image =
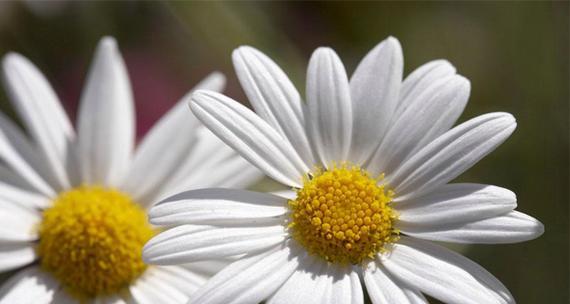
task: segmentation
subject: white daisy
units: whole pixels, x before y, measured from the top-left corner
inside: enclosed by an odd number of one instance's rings
[[[501,144],[515,129],[515,119],[509,113],[493,113],[480,116],[450,129],[462,112],[468,98],[470,85],[446,60],[433,61],[419,68],[402,81],[402,50],[396,38],[388,38],[372,50],[361,62],[349,82],[342,63],[333,50],[319,47],[311,58],[307,72],[306,103],[279,67],[263,54],[250,47],[241,47],[233,53],[233,61],[240,81],[257,115],[236,101],[215,92],[199,91],[193,94],[191,107],[195,115],[212,131],[268,176],[294,189],[277,195],[238,190],[210,189],[190,191],[169,198],[152,208],[149,214],[152,223],[177,226],[158,235],[145,245],[142,257],[149,263],[162,265],[192,262],[237,255],[241,258],[222,270],[190,298],[192,303],[308,303],[363,303],[362,279],[373,303],[425,303],[424,293],[445,302],[456,303],[510,303],[515,301],[504,285],[480,266],[460,255],[429,241],[464,243],[514,243],[536,238],[543,233],[542,223],[516,210],[516,195],[507,189],[483,184],[448,183]]]
[[[77,136],[47,80],[33,64],[19,54],[7,54],[3,61],[4,78],[9,95],[31,138],[26,135],[4,115],[0,116],[0,271],[4,272],[29,265],[6,282],[0,290],[0,303],[71,303],[75,302],[118,303],[185,303],[192,292],[206,280],[208,273],[221,269],[219,262],[167,267],[147,267],[141,259],[142,246],[156,231],[147,222],[146,209],[156,200],[179,191],[177,187],[194,188],[218,185],[237,187],[247,185],[259,176],[256,169],[240,157],[199,123],[191,114],[184,99],[162,118],[143,140],[134,154],[135,132],[134,108],[127,71],[113,38],[103,38],[98,46],[80,103]],[[201,83],[197,88],[221,90],[225,82],[223,75],[214,73]]]

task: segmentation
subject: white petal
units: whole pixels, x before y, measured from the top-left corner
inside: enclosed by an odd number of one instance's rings
[[[7,124],[7,121],[0,120],[4,124],[0,124],[0,160],[15,173],[19,176],[36,191],[38,191],[46,195],[53,195],[55,192],[53,188],[46,182],[30,164],[31,158],[35,158],[35,162],[42,161],[37,155],[34,155],[34,148],[30,145],[26,143],[25,139],[21,137],[19,138]]]
[[[428,302],[418,290],[400,282],[388,273],[381,264],[382,263],[370,262],[376,265],[370,265],[364,269],[363,274],[365,284],[372,303],[378,304],[383,303],[413,304],[428,303]]]
[[[39,212],[9,201],[4,201],[0,200],[0,243],[9,242],[30,242],[38,239],[37,226],[41,220],[41,216]]]
[[[334,269],[334,265],[328,264],[323,271],[319,276],[317,283],[313,291],[315,296],[316,303],[327,304],[333,301],[333,281],[334,277],[331,274],[331,270]]]
[[[180,193],[160,202],[149,211],[150,222],[156,225],[204,224],[215,225],[222,225],[230,223],[249,223],[253,224],[270,223],[276,224],[283,220],[283,215],[288,211],[285,199],[274,195],[250,191],[229,189],[201,189]]]
[[[290,276],[294,272],[298,265],[298,259],[295,253],[288,247],[284,247],[258,255],[242,259],[230,265],[209,280],[207,284],[198,290],[191,298],[190,303],[210,304],[217,303],[223,304],[254,303],[258,303],[266,299],[278,289]]]
[[[310,60],[307,73],[307,86],[306,90],[307,100],[307,125],[312,144],[323,166],[328,167],[334,162],[338,163],[347,160],[351,142],[353,121],[350,89],[345,69],[340,59],[331,48],[318,48],[313,54]]]
[[[11,171],[11,170],[0,165],[0,198],[12,202],[20,204],[29,208],[30,209],[42,209],[51,205],[51,199],[45,195],[39,193],[26,181],[18,175]]]
[[[450,181],[462,173],[500,145],[516,129],[516,123],[514,117],[507,113],[489,113],[470,120],[445,133],[426,146],[406,161],[392,174],[386,178],[386,182],[393,188],[397,195],[394,201],[400,201],[427,193],[437,187]]]
[[[282,197],[288,200],[292,200],[296,199],[297,194],[296,191],[292,190],[281,190],[279,191],[275,191],[271,192],[271,194]]]
[[[3,62],[4,79],[6,83],[7,92],[14,107],[24,122],[26,128],[45,156],[45,161],[62,189],[69,186],[69,181],[66,173],[65,166],[70,157],[70,143],[74,137],[74,132],[68,118],[51,86],[39,70],[27,59],[18,54],[12,53],[5,56]]]
[[[354,119],[353,140],[351,151],[351,161],[359,164],[368,159],[378,145],[387,130],[398,103],[403,70],[403,58],[401,46],[398,40],[393,37],[389,37],[380,43],[362,59],[350,80],[350,91],[353,103],[353,115]]]
[[[423,225],[398,225],[398,228],[407,235],[429,240],[459,243],[479,243],[486,244],[509,243],[517,243],[535,239],[544,233],[544,226],[537,220],[523,213],[513,211],[503,215],[467,222],[452,224],[447,224],[443,223],[435,226]]]
[[[213,187],[221,187],[217,182],[231,174],[221,167],[226,160],[239,157],[235,151],[224,143],[205,127],[202,125],[196,129],[196,138],[192,148],[186,157],[178,164],[178,168],[162,181],[162,187],[140,199],[141,203],[146,206],[153,204],[160,200],[186,190]],[[187,109],[187,115],[194,117],[191,111]],[[250,170],[245,169],[247,174]],[[260,176],[264,175],[259,171]],[[243,178],[247,179],[248,175]]]
[[[350,272],[351,288],[352,288],[351,295],[351,303],[358,304],[363,304],[364,302],[364,297],[363,286],[362,286],[359,274],[355,271]]]
[[[367,169],[374,174],[384,172],[393,172],[401,163],[415,152],[420,149],[451,128],[463,111],[468,99],[470,90],[470,84],[468,80],[458,75],[454,75],[435,82],[415,98],[404,112],[392,122],[386,135],[372,157]]]
[[[125,191],[132,194],[134,199],[139,202],[152,202],[155,193],[161,191],[165,184],[171,176],[176,175],[181,163],[183,163],[196,145],[197,136],[196,132],[200,123],[191,113],[187,106],[190,97],[190,93],[183,98],[167,113],[157,122],[143,139],[137,149],[127,178],[123,187]],[[225,83],[225,77],[220,73],[213,73],[199,84],[197,88],[209,88],[221,90]]]
[[[12,304],[16,303],[21,304],[47,304],[52,303],[53,297],[59,286],[55,279],[54,279],[46,273],[41,271],[39,267],[33,266],[19,272],[2,285],[0,292],[0,304]]]
[[[6,116],[0,112],[0,145],[4,146],[0,151],[0,157],[12,168],[17,172],[22,172],[24,177],[30,178],[32,182],[39,183],[39,189],[43,189],[46,183],[53,189],[61,189],[60,181],[58,180],[49,164],[47,157],[28,137],[21,129]],[[17,155],[16,157],[13,155],[14,151]],[[6,145],[10,147],[4,147]]]
[[[415,99],[420,94],[426,90],[431,84],[443,78],[454,75],[456,71],[455,67],[446,60],[434,60],[423,65],[416,69],[408,76],[404,80],[401,87],[400,97],[400,101],[398,104],[393,117],[396,118],[400,116]]]
[[[217,93],[206,91],[198,91],[193,94],[191,106],[193,112],[209,129],[249,161],[269,176],[280,182],[290,186],[300,187],[302,177],[309,170],[297,153],[289,143],[283,139],[281,135],[254,113],[237,102]]]
[[[216,259],[212,259],[180,265],[182,267],[197,275],[197,276],[201,276],[205,278],[209,278],[216,274],[216,273],[220,271],[227,266],[237,260],[238,257],[231,257]],[[163,267],[168,267],[166,266],[160,266]]]
[[[95,55],[80,102],[78,117],[78,149],[82,179],[84,183],[112,186],[119,185],[129,166],[134,143],[135,131],[134,107],[131,88],[126,68],[117,48],[116,42],[113,38],[105,37],[99,43]]]
[[[0,245],[0,272],[5,272],[11,270],[30,264],[36,260],[36,254],[35,249],[31,244],[5,243],[1,242]]]
[[[279,289],[275,293],[267,302],[267,304],[284,304],[293,303],[316,304],[320,303],[327,290],[329,279],[326,271],[328,267],[326,262],[320,258],[313,255],[306,255],[299,257],[299,267]]]
[[[196,167],[196,171],[184,180],[179,181],[177,185],[173,185],[173,187],[169,187],[169,193],[178,193],[190,189],[195,189],[216,187],[227,188],[245,188],[254,184],[266,175],[240,156],[236,154],[233,150],[231,155],[224,159],[218,162],[208,162]]]
[[[262,251],[281,243],[287,238],[288,234],[284,226],[280,225],[227,228],[193,226],[189,225],[182,225],[163,232],[153,238],[143,247],[143,258],[147,263],[161,265],[171,265],[227,257],[245,253]]]
[[[132,296],[136,303],[143,304],[164,303],[183,304],[188,301],[188,296],[181,291],[177,289],[159,276],[155,275],[155,269],[150,268],[132,284],[128,287]]]
[[[516,195],[511,191],[507,189],[490,185],[462,183],[457,184],[448,184],[441,186],[428,194],[405,201],[397,202],[396,204],[399,215],[398,221],[399,225],[425,227],[471,222],[495,216],[504,214],[516,208]]]
[[[502,283],[479,265],[456,253],[437,245],[410,238],[402,237],[394,246],[390,254],[382,263],[391,274],[402,281],[443,302],[450,303],[514,303],[513,297]]]
[[[302,102],[299,93],[286,75],[272,60],[256,49],[246,46],[242,46],[233,52],[232,57],[237,76],[250,102],[258,115],[290,142],[309,168],[314,162],[312,153],[305,130],[305,122]]]
[[[207,282],[207,278],[201,275],[193,273],[185,267],[177,266],[156,266],[148,268],[147,272],[151,272],[153,276],[160,280],[164,282],[168,285],[183,293],[188,296],[195,292],[199,287],[203,285]]]
[[[334,267],[330,267],[335,271],[332,275],[331,299],[325,303],[349,304],[352,303],[356,304],[364,302],[362,287],[358,275],[352,266],[343,266],[334,265]]]

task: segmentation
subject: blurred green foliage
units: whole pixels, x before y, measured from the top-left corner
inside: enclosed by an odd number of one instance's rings
[[[313,49],[324,44],[333,47],[344,61],[350,74],[363,55],[381,40],[390,35],[397,37],[403,45],[406,74],[427,61],[440,58],[449,59],[472,83],[471,99],[461,121],[482,113],[500,111],[512,112],[518,121],[518,129],[504,145],[462,176],[459,180],[499,185],[517,192],[519,210],[536,217],[545,224],[546,232],[540,239],[520,244],[470,246],[465,253],[497,276],[512,292],[519,303],[568,303],[569,281],[569,53],[569,2],[170,2],[4,2],[0,3],[0,52],[17,51],[30,58],[43,70],[64,100],[66,109],[73,114],[87,67],[95,45],[102,35],[117,36],[136,88],[141,78],[156,84],[158,92],[166,96],[180,96],[213,69],[225,72],[229,79],[227,94],[247,104],[232,71],[230,53],[236,47],[245,43],[259,48],[277,61],[303,92],[306,63]],[[151,113],[151,121],[177,100],[158,99],[143,103],[137,98],[138,111]],[[0,95],[0,108],[13,114],[4,95]],[[129,61],[130,54],[143,52],[147,60]],[[167,72],[156,74],[144,67],[152,63]]]

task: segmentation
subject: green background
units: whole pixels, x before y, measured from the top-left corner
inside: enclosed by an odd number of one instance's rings
[[[390,35],[397,37],[403,46],[406,74],[427,61],[440,58],[449,59],[472,84],[470,102],[460,121],[488,112],[508,111],[517,118],[518,128],[511,138],[497,150],[462,176],[459,180],[499,185],[517,192],[519,209],[544,222],[546,232],[541,238],[526,243],[507,245],[482,245],[457,248],[497,276],[511,291],[519,303],[568,303],[569,285],[569,177],[569,2],[280,2],[80,2],[76,3],[0,2],[0,54],[17,50],[38,65],[55,87],[69,114],[74,117],[81,88],[95,45],[102,35],[111,35],[117,38],[132,78],[137,103],[138,135],[144,134],[151,124],[194,84],[214,69],[225,73],[229,80],[227,94],[247,104],[232,70],[230,56],[232,49],[243,44],[255,46],[276,60],[303,92],[306,63],[313,49],[325,45],[333,47],[343,60],[350,74],[364,54],[380,41]],[[9,113],[13,113],[4,93],[0,90],[0,108]]]

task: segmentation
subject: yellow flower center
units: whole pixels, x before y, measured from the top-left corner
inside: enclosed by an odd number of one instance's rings
[[[53,274],[71,294],[80,299],[90,298],[95,296],[112,294],[125,287],[144,272],[146,266],[142,260],[142,247],[155,233],[148,223],[144,210],[134,203],[130,197],[118,191],[94,186],[82,186],[60,194],[55,200],[52,207],[44,211],[42,221],[39,227],[40,242],[37,249],[43,269]]]
[[[384,185],[379,185],[380,178],[374,179],[365,171],[355,166],[343,165],[326,171],[318,170],[312,177],[305,180],[303,187],[297,191],[297,199],[288,201],[291,212],[289,228],[293,237],[311,253],[315,254],[330,262],[342,264],[357,264],[368,258],[373,258],[375,254],[384,250],[384,245],[396,241],[399,233],[392,227],[396,218],[396,213],[390,206],[393,193],[384,189]]]

